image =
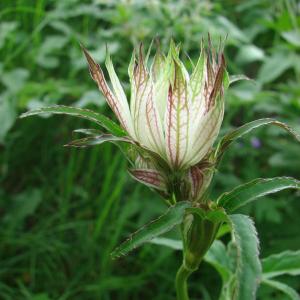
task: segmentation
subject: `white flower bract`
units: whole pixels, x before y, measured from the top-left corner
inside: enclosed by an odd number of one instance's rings
[[[223,119],[224,109],[224,101],[223,97],[224,87],[225,62],[221,47],[216,52],[210,44],[208,48],[201,47],[201,52],[196,65],[190,75],[179,56],[179,48],[172,41],[167,56],[162,53],[159,47],[153,59],[152,65],[148,67],[149,54],[144,57],[142,44],[138,51],[134,51],[128,70],[131,89],[130,100],[129,102],[118,77],[114,69],[112,61],[108,53],[105,62],[110,80],[112,89],[108,86],[101,69],[84,48],[84,52],[89,64],[90,72],[114,113],[130,138],[139,145],[159,155],[169,165],[172,170],[179,170],[186,169],[200,162],[211,149],[218,134]]]

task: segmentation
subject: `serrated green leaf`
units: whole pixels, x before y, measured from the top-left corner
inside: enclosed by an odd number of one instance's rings
[[[265,119],[260,119],[247,123],[240,127],[225,135],[220,141],[215,152],[215,156],[217,160],[220,160],[225,150],[230,146],[232,142],[250,132],[255,129],[265,125],[272,125],[280,127],[284,129],[292,135],[300,142],[300,135],[294,131],[294,130],[284,123],[283,123],[271,118],[263,118]]]
[[[227,212],[232,212],[238,208],[247,204],[261,197],[287,189],[300,189],[300,181],[293,178],[285,177],[276,177],[274,178],[266,178],[268,179],[259,178],[249,182],[241,185],[228,192],[222,194],[217,200],[218,205],[224,208]]]
[[[281,253],[269,256],[269,257],[263,259],[262,261],[263,273],[263,277],[266,279],[271,278],[285,274],[292,275],[300,275],[300,250],[296,251],[285,251]]]
[[[26,112],[21,115],[20,118],[24,118],[30,116],[48,113],[57,114],[64,114],[86,119],[90,121],[94,122],[103,127],[111,133],[119,137],[126,136],[127,134],[120,126],[108,118],[103,115],[90,110],[78,108],[59,105],[55,105],[57,106],[46,107]]]
[[[125,255],[129,252],[147,242],[148,242],[154,238],[159,236],[171,230],[172,228],[181,223],[185,213],[185,209],[191,206],[191,204],[187,202],[178,202],[177,204],[169,208],[166,213],[162,215],[157,219],[151,222],[140,229],[136,232],[131,235],[128,239],[112,252],[111,257],[116,258]]]
[[[283,283],[277,281],[271,280],[263,280],[262,283],[272,287],[279,290],[288,296],[292,300],[300,300],[300,296],[299,295],[294,289],[287,285]]]
[[[232,230],[232,238],[233,242],[232,244],[236,249],[235,283],[230,292],[231,294],[231,300],[252,300],[256,299],[256,291],[261,278],[261,266],[259,258],[259,243],[255,227],[252,220],[248,216],[236,214],[238,215],[229,215],[228,218],[231,224]]]

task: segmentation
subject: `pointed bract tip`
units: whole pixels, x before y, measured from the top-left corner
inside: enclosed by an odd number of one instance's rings
[[[142,55],[144,50],[144,46],[143,42],[140,42],[139,45],[139,51],[140,55]]]
[[[90,67],[90,68],[94,69],[93,68],[97,66],[97,64],[91,56],[85,47],[81,44],[81,48],[83,52]]]
[[[157,35],[154,39],[155,44],[158,50],[159,49],[160,49],[161,46],[160,39]]]

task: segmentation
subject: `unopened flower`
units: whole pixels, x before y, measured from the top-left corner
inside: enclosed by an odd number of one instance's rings
[[[206,171],[199,165],[209,153],[218,134],[223,119],[224,109],[224,86],[225,62],[221,47],[217,51],[209,44],[208,48],[201,47],[201,52],[198,60],[190,75],[179,56],[180,48],[171,42],[167,57],[162,53],[159,47],[150,66],[148,66],[148,55],[144,57],[142,45],[140,47],[138,53],[134,52],[128,69],[131,89],[130,101],[128,101],[119,79],[116,74],[110,56],[107,55],[105,64],[111,81],[112,89],[108,86],[102,70],[85,49],[83,49],[88,62],[91,75],[132,142],[132,143],[146,151],[137,151],[135,156],[136,168],[131,170],[131,174],[137,179],[159,190],[166,192],[176,189],[175,185],[181,185],[189,179],[191,188],[189,195],[195,198],[205,183],[211,180],[204,179]],[[156,162],[155,156],[167,166],[167,168]],[[147,153],[151,154],[145,157],[140,153]]]

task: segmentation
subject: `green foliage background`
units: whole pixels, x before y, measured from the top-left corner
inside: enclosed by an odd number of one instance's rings
[[[126,171],[126,163],[117,149],[110,145],[78,150],[61,147],[71,139],[72,128],[92,127],[90,123],[64,117],[17,119],[18,114],[28,109],[51,104],[64,104],[90,108],[112,114],[89,76],[86,64],[78,43],[82,42],[101,64],[104,60],[106,42],[109,47],[118,72],[128,93],[127,67],[133,46],[142,41],[148,46],[153,37],[158,36],[165,49],[171,37],[182,44],[182,48],[194,61],[199,53],[199,40],[209,32],[215,40],[228,33],[225,53],[230,74],[245,74],[255,80],[235,84],[226,95],[227,107],[222,133],[251,120],[262,117],[275,117],[288,123],[300,133],[300,2],[295,0],[155,1],[14,0],[1,0],[0,5],[0,252],[0,299],[64,300],[69,299],[174,299],[174,277],[181,260],[180,253],[153,245],[146,245],[125,258],[112,261],[109,254],[126,236],[165,210],[163,203],[155,194],[131,179]],[[211,191],[214,197],[236,185],[257,177],[290,176],[300,178],[299,146],[278,128],[266,128],[256,131],[254,136],[238,141],[224,158]],[[261,240],[261,257],[287,249],[300,250],[300,205],[298,192],[282,192],[277,195],[263,199],[241,211],[249,213],[255,220]],[[217,299],[220,283],[217,273],[204,262],[201,270],[191,277],[192,296],[206,300]],[[258,299],[285,299],[283,295],[261,287]],[[282,278],[300,292],[299,278]]]

